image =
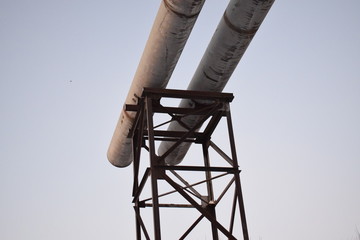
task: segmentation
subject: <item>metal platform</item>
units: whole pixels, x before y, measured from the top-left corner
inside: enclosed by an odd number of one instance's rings
[[[133,188],[133,200],[136,219],[136,239],[139,240],[143,237],[147,239],[186,239],[201,221],[208,221],[213,240],[219,240],[219,231],[229,239],[249,239],[240,180],[240,172],[236,154],[233,130],[229,104],[233,99],[233,95],[228,93],[221,93],[145,88],[139,100],[137,105],[126,105],[126,111],[132,111],[136,112],[134,124],[128,136],[133,139],[133,165],[134,169]],[[198,217],[195,221],[189,222],[189,227],[179,236],[162,236],[162,228],[170,227],[168,222],[161,224],[160,213],[161,208],[192,208],[199,213]],[[165,157],[183,142],[188,142],[201,145],[203,158],[200,165],[198,159],[189,165],[165,165]],[[210,139],[220,121],[225,118],[231,154],[228,155]],[[177,121],[183,125],[182,119],[190,115],[196,115],[197,120],[193,126],[185,126],[186,131],[175,131],[159,130],[160,127],[165,125],[172,121]],[[229,215],[229,221],[225,223],[218,222],[217,213],[217,206],[229,192],[229,189],[233,190],[231,201],[228,205]],[[200,103],[191,108],[186,108],[163,106],[163,102],[165,98],[184,99],[190,99]],[[155,152],[156,142],[169,141],[174,142],[171,148],[160,157]],[[230,179],[217,196],[214,194],[215,180],[226,176]],[[175,193],[184,200],[185,204],[159,201],[164,197]],[[152,208],[152,224],[146,224],[141,212],[141,208]],[[202,175],[204,179],[194,183],[182,176],[184,172]],[[154,126],[154,118],[155,114],[165,114],[170,116],[170,120]],[[220,159],[221,165],[212,166],[209,155],[209,148],[212,148]],[[159,181],[165,182],[172,190],[165,192],[159,192]],[[143,148],[149,153],[149,162],[140,157]],[[197,191],[196,186],[205,184],[206,193],[202,194]],[[150,198],[143,198],[144,189],[150,185]],[[234,236],[234,228],[238,228],[242,236]],[[150,237],[149,225],[154,236]]]

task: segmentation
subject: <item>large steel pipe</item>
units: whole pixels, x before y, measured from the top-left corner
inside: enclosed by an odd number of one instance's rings
[[[205,0],[163,0],[160,6],[149,37],[125,102],[125,104],[137,104],[138,98],[141,94],[144,87],[161,88],[165,88],[179,58]],[[132,126],[135,114],[122,110],[121,114],[113,135],[107,154],[108,159],[114,166],[121,167],[127,167],[132,161],[132,141],[128,137],[128,133]]]
[[[192,90],[221,92],[225,86],[261,24],[273,4],[274,0],[231,0],[221,20],[191,81],[187,90]],[[166,164],[174,165],[181,162],[188,150],[191,144],[186,142],[181,144],[165,158]],[[193,127],[197,121],[198,117],[194,116],[189,116],[181,119],[188,127]],[[158,154],[162,155],[175,143],[171,142],[162,142],[159,147]],[[167,130],[174,131],[187,131],[177,122],[172,122]],[[191,100],[183,100],[180,104],[181,107],[192,107],[199,103]],[[203,104],[207,102],[200,102]]]

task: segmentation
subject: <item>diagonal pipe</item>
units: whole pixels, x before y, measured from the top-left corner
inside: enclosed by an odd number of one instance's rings
[[[228,5],[197,69],[188,87],[188,90],[206,91],[217,92],[222,92],[224,88],[261,24],[266,16],[272,5],[275,0],[231,0]],[[187,141],[178,146],[165,158],[165,162],[170,165],[175,165],[180,163],[186,154],[191,144]],[[193,100],[183,99],[178,107],[194,107],[197,103],[206,104],[207,102],[203,100]],[[168,151],[168,149],[172,147],[174,143],[165,141],[160,144],[157,154],[161,155]],[[189,116],[182,119],[186,126],[193,127],[197,121],[198,116]],[[172,122],[167,130],[172,131],[188,131],[176,122]]]
[[[162,0],[149,37],[126,99],[124,104],[137,104],[139,98],[144,87],[161,88],[165,88],[177,63],[188,38],[205,1],[206,0]],[[135,116],[135,112],[128,112],[123,109],[114,132],[107,154],[108,159],[114,166],[121,167],[127,167],[132,161],[133,156],[132,149],[132,142],[128,135],[129,131],[132,127]]]

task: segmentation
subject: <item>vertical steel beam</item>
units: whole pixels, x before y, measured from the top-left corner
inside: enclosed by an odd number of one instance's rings
[[[211,172],[209,171],[205,171],[206,182],[207,186],[208,202],[213,203],[214,201],[214,194],[212,180]],[[207,138],[202,145],[204,161],[204,166],[206,167],[210,167],[210,162],[208,149],[209,147],[209,141]],[[213,240],[218,240],[219,238],[217,229],[214,223],[211,223],[212,232],[213,238]],[[215,207],[212,203],[210,206],[210,204],[206,207],[209,208],[209,211],[213,216],[216,221],[216,214]]]
[[[143,100],[140,104],[139,114],[138,118],[139,118],[138,122],[133,134],[132,138],[133,156],[134,160],[133,169],[134,173],[133,196],[137,190],[138,186],[138,179],[140,163],[141,150],[143,142],[143,138],[144,120],[144,115]]]
[[[229,103],[227,107],[228,110],[226,114],[228,128],[228,132],[233,162],[233,167],[235,171],[234,178],[235,176],[235,186],[236,186],[235,190],[237,194],[237,196],[240,212],[241,221],[244,240],[249,240],[249,238],[246,219],[245,210],[242,193],[240,178],[239,171],[239,167],[237,159],[235,143],[233,128]],[[235,172],[238,171],[238,173]]]
[[[133,163],[133,172],[134,176],[133,185],[133,192],[132,196],[134,197],[137,192],[138,192],[139,188],[139,172],[140,162],[141,150],[143,139],[144,117],[144,109],[142,106],[139,111],[139,116],[138,125],[134,132],[133,137],[132,135],[133,145],[132,143],[133,151],[133,155],[134,159]],[[141,240],[141,224],[142,224],[140,216],[139,199],[138,201],[138,197],[135,202],[134,207],[136,214],[135,222],[136,224],[136,238],[137,240]],[[144,105],[141,101],[140,106]],[[146,232],[145,237],[147,234]]]
[[[133,172],[134,176],[133,181],[133,191],[132,196],[134,196],[138,189],[138,178],[139,166],[139,162],[137,161],[136,160],[137,157],[140,157],[138,151],[136,148],[138,138],[135,138],[134,136],[133,141],[134,157]],[[137,240],[141,240],[141,233],[140,222],[138,216],[136,216],[140,214],[140,210],[138,205],[139,201],[137,199],[134,206],[135,213],[136,212],[135,216],[136,232],[136,238]]]
[[[158,190],[157,180],[159,175],[157,165],[157,156],[155,152],[154,130],[153,129],[153,116],[152,103],[152,99],[148,97],[145,97],[146,104],[147,124],[148,130],[149,152],[150,156],[151,178],[152,193],[153,207],[153,214],[154,230],[154,234],[155,240],[161,240],[160,217],[159,209]]]
[[[211,172],[209,171],[205,171],[205,175],[206,179],[207,189],[209,201],[214,201],[214,194],[213,189]],[[210,167],[210,162],[208,149],[209,145],[209,141],[207,139],[202,145],[204,161],[204,166],[206,167]]]
[[[213,240],[219,240],[219,237],[216,225],[212,222],[211,224]],[[216,208],[215,204],[209,204],[207,207],[207,208],[209,212],[213,217],[216,221],[216,213],[215,206]]]

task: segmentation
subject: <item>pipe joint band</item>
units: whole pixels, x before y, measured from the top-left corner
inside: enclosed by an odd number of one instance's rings
[[[228,18],[226,14],[226,11],[223,16],[224,21],[229,28],[238,33],[248,35],[255,35],[256,31],[257,33],[258,28],[248,29],[250,30],[244,30],[238,27],[231,23],[231,22]]]
[[[169,2],[168,4],[168,0],[163,0],[165,7],[170,11],[182,18],[188,18],[188,19],[196,17],[199,15],[200,11],[197,12],[193,14],[186,14],[179,12],[174,9],[174,6],[173,8]]]

